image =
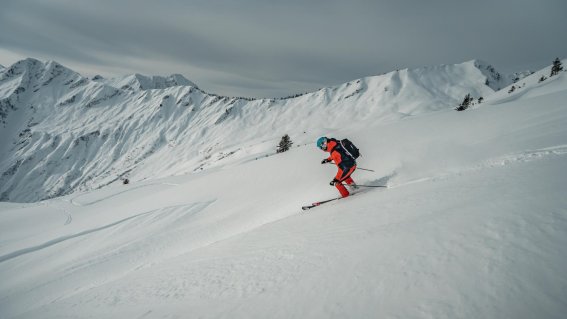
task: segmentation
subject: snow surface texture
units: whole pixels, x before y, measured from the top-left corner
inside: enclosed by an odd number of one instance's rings
[[[95,191],[79,192],[31,204],[0,203],[0,318],[522,318],[564,318],[567,310],[567,152],[567,79],[565,71],[539,84],[541,74],[549,75],[549,68],[523,79],[526,85],[508,95],[508,88],[485,97],[485,102],[461,113],[443,106],[422,104],[426,110],[413,117],[394,116],[398,110],[367,110],[375,116],[384,115],[389,121],[365,120],[361,109],[357,120],[343,129],[333,128],[334,118],[316,119],[326,113],[317,109],[311,119],[317,131],[336,137],[349,137],[363,152],[358,165],[376,172],[356,171],[353,178],[360,184],[390,186],[386,189],[374,189],[303,212],[300,206],[338,195],[328,183],[335,173],[334,166],[318,164],[325,155],[311,143],[274,156],[215,162],[216,168],[190,174],[133,182],[128,185],[116,183]],[[250,154],[266,150],[264,144],[240,144],[234,140],[233,149],[247,149]],[[363,107],[354,100],[346,106],[354,112]],[[287,126],[294,141],[304,136]],[[305,120],[297,119],[294,123],[300,131]],[[263,110],[258,117],[271,117],[270,110]],[[337,112],[341,107],[330,104],[324,107]],[[252,111],[239,119],[247,124]],[[293,111],[305,116],[297,105]],[[293,117],[282,110],[280,116]]]
[[[400,70],[383,75],[356,80],[339,86],[284,99],[251,99],[223,97],[205,93],[179,74],[165,78],[134,75],[119,79],[102,79],[90,80],[54,62],[44,63],[28,58],[13,65],[0,73],[0,133],[3,138],[0,144],[0,201],[30,202],[102,187],[125,177],[135,181],[188,173],[274,154],[281,135],[289,134],[296,145],[309,143],[325,132],[355,123],[374,124],[439,110],[453,109],[469,93],[476,98],[494,93],[492,87],[504,85],[502,78],[492,67],[478,61],[409,70]]]

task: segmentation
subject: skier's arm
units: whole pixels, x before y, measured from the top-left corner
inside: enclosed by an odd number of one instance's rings
[[[329,157],[322,160],[321,163],[321,164],[325,164],[331,162],[333,160],[332,156],[329,156]]]
[[[331,152],[330,156],[328,158],[329,161],[334,161],[335,164],[338,165],[341,163],[341,156],[339,152],[333,151],[335,152]]]

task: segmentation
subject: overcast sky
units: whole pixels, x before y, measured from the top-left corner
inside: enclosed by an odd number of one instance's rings
[[[489,62],[503,73],[540,68],[551,63],[555,57],[565,58],[567,52],[567,0],[559,0],[311,0],[0,0],[0,64],[7,66],[26,57],[56,61],[87,76],[98,74],[108,77],[136,73],[155,75],[182,74],[208,92],[233,96],[278,97],[308,91],[402,68],[458,63],[477,58]]]

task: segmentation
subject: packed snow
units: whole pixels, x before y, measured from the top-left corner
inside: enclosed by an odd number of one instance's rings
[[[353,82],[286,100],[258,100],[235,102],[236,111],[214,126],[225,105],[219,104],[190,122],[176,104],[191,88],[182,86],[136,93],[111,107],[79,110],[84,104],[70,103],[65,112],[10,109],[3,132],[12,134],[17,122],[27,123],[29,114],[41,114],[42,123],[32,126],[27,144],[16,150],[3,144],[3,161],[21,161],[12,180],[4,176],[2,188],[9,196],[33,202],[21,204],[14,200],[0,204],[0,318],[509,318],[564,318],[567,311],[567,164],[567,78],[565,72],[539,83],[542,74],[549,76],[549,67],[513,83],[504,83],[497,93],[485,83],[489,79],[477,60],[458,65],[405,70]],[[360,185],[384,185],[388,188],[364,188],[360,193],[304,212],[300,206],[339,195],[329,184],[337,168],[319,163],[326,155],[313,145],[319,135],[350,139],[361,149],[360,168],[352,176]],[[99,189],[76,189],[80,184],[69,178],[67,195],[34,202],[48,193],[49,177],[34,186],[21,186],[17,179],[44,175],[32,173],[35,167],[52,175],[65,168],[97,181],[104,169],[130,170],[128,186],[115,179]],[[157,133],[162,148],[128,167],[123,156],[151,138]],[[46,145],[58,137],[71,150],[77,137],[100,126],[100,132],[73,153]],[[460,113],[453,109],[467,93],[485,100]],[[140,109],[125,102],[133,99],[160,101],[167,94],[173,98],[158,110],[140,102]],[[115,87],[89,81],[90,98],[109,95]],[[295,143],[290,151],[274,155],[278,139],[287,132]],[[9,88],[0,77],[0,93],[12,99],[19,84]],[[111,141],[111,126],[122,127],[123,136]],[[193,144],[202,139],[209,152],[199,153]],[[198,137],[187,125],[206,131]],[[83,79],[69,72],[66,81]],[[59,159],[50,168],[47,156]],[[121,122],[125,113],[133,117],[126,123]],[[119,101],[123,92],[108,100]],[[67,91],[55,85],[48,90]],[[521,86],[509,94],[510,85]],[[157,120],[156,113],[170,121]],[[23,164],[30,155],[32,164]],[[108,132],[109,140],[99,138]]]

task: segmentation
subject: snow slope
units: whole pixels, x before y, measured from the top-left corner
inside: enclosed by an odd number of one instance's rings
[[[135,181],[178,175],[252,159],[272,154],[281,136],[288,133],[297,145],[307,143],[326,131],[339,128],[354,122],[371,124],[396,120],[409,116],[453,108],[469,93],[476,98],[493,94],[492,85],[501,84],[503,80],[494,69],[479,61],[471,61],[460,64],[401,70],[378,76],[365,78],[314,92],[281,99],[257,99],[224,97],[206,93],[179,75],[163,78],[134,75],[121,79],[93,81],[55,62],[44,62],[27,58],[0,72],[0,134],[4,137],[0,143],[0,201],[29,202],[102,187],[125,177]]]
[[[94,191],[73,194],[31,204],[0,203],[0,318],[367,318],[563,318],[567,312],[567,199],[564,194],[567,187],[567,78],[565,72],[540,84],[536,74],[525,79],[527,85],[513,94],[498,92],[464,113],[446,109],[384,122],[358,121],[341,130],[331,126],[324,134],[350,138],[363,150],[359,166],[377,171],[356,171],[354,177],[359,184],[388,185],[387,189],[371,190],[303,213],[299,207],[315,200],[330,198],[338,192],[327,184],[336,170],[332,166],[318,164],[325,155],[310,143],[271,157],[219,163],[216,168],[192,174],[135,182],[127,186],[116,184]]]

